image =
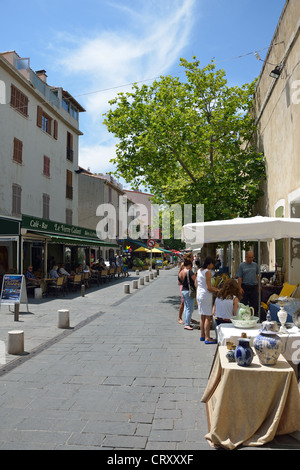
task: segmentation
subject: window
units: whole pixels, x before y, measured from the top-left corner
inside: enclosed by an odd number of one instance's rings
[[[73,162],[73,135],[71,133],[67,132],[67,159]]]
[[[70,209],[66,209],[66,224],[71,225],[72,225],[72,221],[73,211]]]
[[[14,138],[13,159],[14,161],[18,163],[22,164],[22,154],[23,142],[16,138]]]
[[[72,173],[70,170],[66,170],[66,197],[69,199],[73,199],[73,195],[72,178]]]
[[[27,116],[28,116],[28,97],[24,94],[17,88],[13,85],[11,85],[11,100],[10,102],[11,106],[21,113],[22,115]]]
[[[76,120],[78,120],[78,115],[79,115],[78,111],[70,102],[70,101],[64,98],[62,100],[62,105],[63,109],[64,109]]]
[[[43,219],[45,219],[49,220],[50,204],[50,196],[46,194],[43,194]]]
[[[43,159],[43,175],[49,177],[50,177],[50,158],[46,156],[44,156]]]
[[[52,118],[44,112],[44,111],[39,105],[37,108],[37,126],[41,128],[42,130],[50,135],[51,135],[52,122]]]
[[[21,215],[21,193],[22,189],[20,185],[14,184],[12,186],[12,214],[17,215]]]

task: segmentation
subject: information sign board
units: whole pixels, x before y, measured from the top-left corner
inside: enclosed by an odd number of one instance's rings
[[[24,275],[6,274],[3,277],[1,293],[0,300],[0,305],[11,305],[18,306],[22,303],[27,305],[27,311],[28,309],[28,302],[26,288],[25,279]]]

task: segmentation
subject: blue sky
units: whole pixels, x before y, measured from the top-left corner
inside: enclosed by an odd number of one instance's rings
[[[169,74],[182,77],[182,68],[178,65],[181,57],[191,60],[194,54],[204,67],[214,57],[217,67],[225,69],[229,85],[240,85],[253,80],[259,74],[263,64],[255,58],[254,52],[258,50],[263,60],[266,54],[286,0],[86,0],[79,2],[72,0],[37,0],[15,0],[14,4],[1,0],[0,51],[14,50],[22,57],[30,57],[30,65],[33,70],[46,69],[50,86],[61,86],[75,97],[88,112],[80,114],[80,128],[84,135],[80,139],[79,164],[92,171],[104,173],[113,169],[109,161],[114,155],[115,140],[105,129],[102,116],[109,108],[108,102],[119,92],[129,91],[130,87],[124,85],[143,80],[150,85],[152,77]]]

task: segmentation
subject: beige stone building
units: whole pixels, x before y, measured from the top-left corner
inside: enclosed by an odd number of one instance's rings
[[[257,85],[254,102],[258,131],[256,136],[258,149],[265,154],[267,179],[264,186],[265,194],[257,206],[257,210],[261,215],[281,217],[300,217],[300,70],[300,0],[287,0],[284,7],[265,59]],[[275,269],[275,263],[281,266],[284,273],[284,280],[298,284],[300,280],[300,231],[298,240],[281,240],[269,244],[269,259],[263,259],[269,263],[270,269]],[[280,74],[277,79],[270,75],[278,65]]]

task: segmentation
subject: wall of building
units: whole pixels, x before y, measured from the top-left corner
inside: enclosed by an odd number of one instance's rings
[[[18,71],[0,55],[0,80],[4,90],[0,107],[0,160],[1,164],[0,181],[0,214],[10,216],[21,215],[12,213],[12,184],[21,185],[22,190],[21,203],[21,213],[43,218],[43,194],[50,195],[50,207],[49,218],[57,221],[66,222],[66,209],[72,210],[73,216],[72,224],[78,225],[77,210],[78,178],[74,170],[78,168],[78,137],[80,133],[77,121],[64,110],[46,102],[44,95],[38,90]],[[10,105],[11,95],[11,83],[29,98],[28,116],[24,116]],[[55,119],[58,124],[57,139],[42,130],[37,124],[37,106],[41,107],[52,119],[52,125]],[[23,142],[22,163],[18,163],[13,160],[14,137]],[[67,131],[73,134],[73,162],[67,160],[66,153]],[[72,171],[73,199],[66,198],[66,169]],[[50,177],[43,175],[44,163],[44,156],[50,157]]]
[[[257,137],[257,145],[260,151],[264,152],[266,159],[267,180],[265,184],[265,195],[256,208],[260,214],[270,216],[278,216],[295,217],[296,211],[292,206],[300,202],[300,141],[299,137],[300,119],[300,2],[296,0],[287,0],[275,32],[257,85],[254,102],[258,128]],[[295,241],[286,240],[282,248],[277,247],[277,260],[276,257],[276,242],[270,243],[270,255],[269,259],[270,267],[274,268],[279,255],[283,253],[283,269],[285,273],[285,279],[291,282],[299,281],[300,263],[299,250],[294,247]],[[284,65],[279,79],[270,78],[270,73],[280,62]]]

